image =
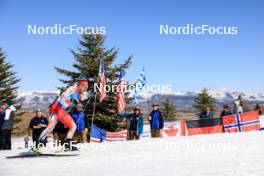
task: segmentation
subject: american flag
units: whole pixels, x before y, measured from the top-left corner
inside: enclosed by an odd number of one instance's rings
[[[125,85],[125,81],[123,73],[121,69],[120,68],[119,83],[117,89],[117,113],[120,113],[124,111],[126,107],[126,102],[124,93]]]
[[[101,129],[95,125],[93,123],[91,131],[91,136],[90,141],[93,142],[97,142],[114,141],[123,141],[127,139],[127,130],[123,130],[118,132],[108,132],[102,129]]]
[[[104,62],[102,57],[100,60],[99,72],[100,84],[100,89],[101,87],[100,92],[100,102],[101,102],[105,99],[106,95],[105,89],[104,89],[106,81],[105,81],[104,66]]]

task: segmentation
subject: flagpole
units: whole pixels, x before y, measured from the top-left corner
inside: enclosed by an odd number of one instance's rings
[[[94,101],[93,108],[92,116],[91,129],[92,131],[92,127],[94,119],[95,113],[96,104],[97,96],[97,92],[94,97]]]
[[[150,111],[150,96],[148,95],[147,105],[148,107],[147,106],[148,110],[147,121],[149,121]],[[143,67],[144,72],[145,76],[145,84],[147,84],[147,78],[146,80],[147,75],[145,69],[145,67]]]
[[[98,93],[96,89],[96,92],[94,96],[94,100],[93,109],[92,115],[91,128],[90,137],[91,139],[92,130],[92,126],[94,121],[95,113],[96,106],[97,96]],[[102,55],[100,55],[99,58],[99,72],[100,74],[101,61]],[[98,74],[97,83],[99,82],[100,85],[100,81],[99,76]]]
[[[150,113],[150,98],[148,94],[148,99],[147,103],[148,107],[148,116]],[[145,67],[143,67],[144,73],[145,73],[145,77],[147,77],[146,70],[145,72]],[[146,82],[147,84],[147,79]]]
[[[124,95],[125,107],[125,114],[127,114],[127,106],[125,94],[126,86],[124,91],[123,89],[124,93],[123,91]],[[126,118],[125,117],[126,121],[126,130],[128,126],[128,119]],[[124,73],[122,69],[123,75],[124,77]],[[125,82],[125,87],[126,85],[126,80]],[[128,136],[127,134],[127,138],[128,140]]]

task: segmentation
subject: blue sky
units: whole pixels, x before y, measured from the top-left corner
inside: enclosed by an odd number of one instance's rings
[[[27,35],[27,25],[52,26],[57,23],[66,26],[72,24],[76,24],[80,26],[106,26],[106,47],[118,46],[119,50],[119,57],[115,63],[119,63],[128,56],[132,54],[134,58],[133,63],[126,76],[126,80],[133,81],[138,77],[143,66],[146,70],[148,84],[171,84],[174,90],[184,90],[188,91],[199,90],[204,87],[211,89],[226,87],[236,90],[245,91],[262,91],[264,86],[262,79],[264,61],[263,38],[264,25],[263,21],[264,15],[264,1],[249,0],[195,1],[197,0],[181,1],[166,0],[102,1],[79,0],[71,1],[23,1],[1,0],[0,5],[0,19],[1,23],[0,34],[0,45],[7,55],[7,59],[15,65],[15,70],[21,79],[20,90],[54,90],[61,84],[58,80],[61,76],[54,71],[53,66],[60,66],[71,69],[73,58],[69,50],[77,48],[80,35],[61,35],[57,36],[51,35]],[[207,24],[214,26],[237,26],[240,34],[231,36],[215,35],[194,36],[188,35],[160,35],[159,28],[160,24],[175,26],[184,26],[188,24],[200,25]]]

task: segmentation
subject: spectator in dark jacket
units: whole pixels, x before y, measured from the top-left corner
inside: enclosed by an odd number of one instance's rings
[[[74,135],[74,141],[80,142],[83,143],[87,142],[88,126],[88,118],[83,111],[83,105],[81,104],[77,104],[76,107],[75,111],[74,111],[70,114],[74,121],[76,125],[76,131]]]
[[[16,108],[11,100],[7,100],[4,104],[4,119],[3,123],[1,127],[0,145],[0,150],[11,150],[11,132],[13,128],[13,122],[15,115]]]
[[[40,146],[39,140],[40,134],[45,130],[48,124],[48,122],[47,118],[43,116],[41,111],[39,109],[37,110],[36,111],[36,116],[32,119],[31,120],[29,126],[30,129],[32,129],[32,139],[35,147],[41,147],[41,146],[42,145],[46,146],[47,140],[47,139],[41,141],[41,144]]]
[[[151,131],[151,136],[154,137],[161,137],[160,133],[162,132],[159,130],[162,130],[164,126],[164,121],[162,115],[162,114],[159,110],[159,105],[157,104],[152,104],[153,111],[152,109],[152,111],[149,115],[149,120]]]
[[[143,132],[144,119],[142,113],[141,115],[140,109],[139,107],[135,107],[133,110],[133,113],[127,114],[117,114],[116,117],[127,118],[128,120],[127,126],[128,134],[128,140],[136,140],[140,139],[140,136]]]
[[[1,135],[1,128],[3,124],[4,120],[5,113],[4,112],[4,107],[1,103],[0,105],[0,137]]]
[[[202,113],[200,114],[200,118],[213,118],[214,116],[210,109],[210,107],[206,107]]]
[[[256,103],[255,109],[253,110],[258,111],[259,115],[261,116],[263,112],[261,111],[263,111],[263,107],[260,107],[262,106],[258,103]]]
[[[5,110],[3,105],[1,103],[0,105],[0,137],[1,135],[1,130],[2,132],[1,128],[3,124],[4,120],[4,116],[5,116],[4,110]]]
[[[223,108],[222,113],[221,111],[220,117],[231,115],[232,115],[231,111],[229,110],[229,106],[228,105],[224,105]]]

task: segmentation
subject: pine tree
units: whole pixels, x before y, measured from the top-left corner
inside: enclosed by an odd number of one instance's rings
[[[0,103],[2,103],[6,101],[7,100],[12,100],[16,104],[17,90],[19,87],[17,84],[19,83],[20,79],[18,79],[15,72],[13,70],[12,72],[13,66],[13,65],[7,62],[6,61],[6,56],[4,52],[3,53],[2,48],[0,48]],[[21,121],[21,118],[20,117],[25,113],[23,112],[17,111],[15,117],[16,117],[14,120],[14,130],[16,130],[12,133],[16,133],[17,124]],[[16,106],[16,109],[18,110],[22,107],[20,106]]]
[[[163,112],[164,118],[166,121],[171,121],[176,120],[176,107],[171,101],[168,97],[161,103],[162,105],[161,110],[162,114]]]
[[[207,107],[210,107],[211,111],[211,112],[215,112],[216,110],[215,102],[214,98],[210,95],[209,94],[207,89],[205,88],[204,88],[201,93],[199,93],[195,100],[194,108],[200,112],[205,111],[203,110]]]
[[[73,70],[69,70],[58,67],[55,67],[56,71],[61,74],[67,77],[67,79],[60,79],[61,82],[65,84],[64,88],[68,86],[74,82],[78,77],[83,76],[93,78],[99,86],[98,78],[99,66],[100,57],[103,57],[104,61],[104,65],[106,81],[106,85],[112,86],[118,84],[118,72],[121,67],[125,75],[126,70],[131,64],[132,56],[130,56],[121,64],[117,65],[113,65],[118,56],[118,51],[115,47],[108,49],[104,46],[105,41],[105,37],[101,35],[86,34],[82,36],[82,40],[79,41],[80,46],[78,47],[77,51],[71,50],[72,55],[73,53],[74,59]],[[115,90],[110,89],[112,90],[108,93],[106,98],[103,102],[99,103],[97,97],[96,109],[94,123],[101,128],[112,131],[118,130],[119,125],[118,124],[121,120],[113,117],[113,113],[116,112],[116,95]],[[91,102],[86,109],[86,113],[91,116],[93,108],[93,104]]]
[[[20,80],[16,77],[16,73],[12,71],[13,67],[13,65],[5,61],[6,57],[6,56],[2,50],[2,48],[0,48],[0,102],[3,102],[9,99],[15,102],[17,96],[17,92],[16,92],[19,87],[18,88],[17,84]]]
[[[237,99],[238,100],[240,101],[240,105],[245,113],[246,112],[252,111],[251,110],[249,103],[245,100],[244,100],[242,95],[239,95]]]

